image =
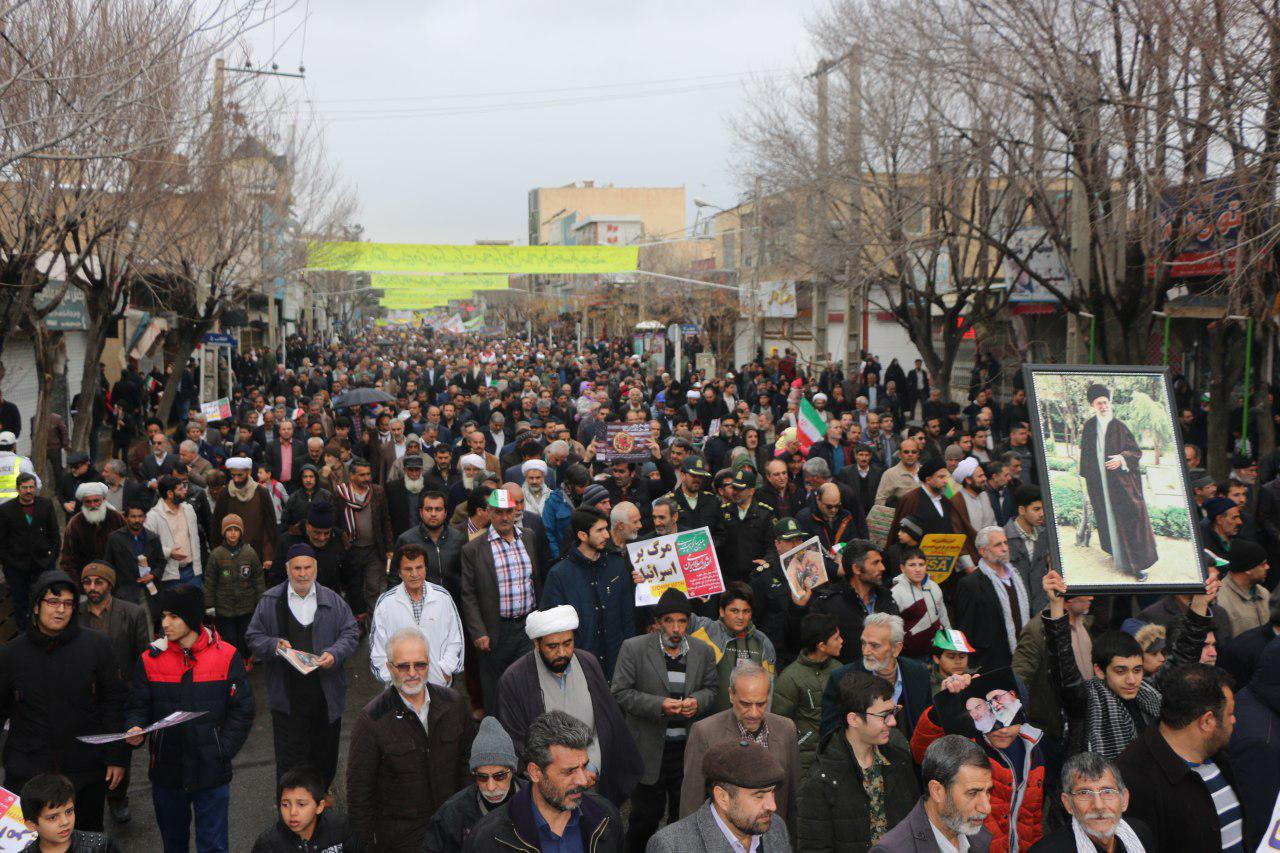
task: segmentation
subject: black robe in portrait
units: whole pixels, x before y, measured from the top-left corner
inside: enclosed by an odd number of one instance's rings
[[[1110,419],[1104,439],[1104,459],[1118,454],[1124,458],[1127,469],[1108,470],[1099,467],[1097,453],[1098,417],[1091,417],[1084,425],[1081,442],[1080,472],[1085,481],[1089,499],[1103,550],[1114,557],[1117,568],[1136,573],[1147,569],[1157,561],[1158,557],[1152,525],[1142,492],[1139,464],[1141,451],[1131,431],[1117,419]],[[1110,498],[1111,517],[1116,529],[1112,530],[1109,522],[1105,496]],[[1118,538],[1118,550],[1112,542]]]

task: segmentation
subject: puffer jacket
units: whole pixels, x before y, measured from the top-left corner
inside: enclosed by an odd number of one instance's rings
[[[776,653],[771,640],[750,623],[742,636],[733,635],[721,620],[695,615],[690,626],[689,638],[699,640],[711,646],[715,658],[719,683],[717,698],[713,711],[717,712],[729,709],[729,681],[740,655],[761,666],[772,676],[776,670]]]
[[[842,731],[835,731],[824,738],[814,764],[799,789],[797,833],[798,849],[805,851],[833,851],[837,853],[865,853],[879,839],[871,837],[869,803],[860,768]],[[879,750],[887,763],[883,766],[886,830],[894,827],[906,817],[916,805],[920,791],[911,757],[906,751],[892,745],[886,745]]]
[[[187,650],[162,638],[152,643],[135,669],[126,710],[126,727],[145,727],[177,711],[205,711],[204,715],[173,727],[162,729],[150,735],[149,777],[154,785],[191,792],[228,784],[233,776],[231,762],[248,737],[255,712],[254,699],[242,658],[232,645],[222,641],[212,629],[204,627],[195,643]]]
[[[571,527],[571,516],[575,507],[566,494],[564,488],[558,488],[550,495],[544,505],[542,516],[548,544],[548,557],[550,561],[558,560],[561,555],[561,546],[567,541]]]
[[[1019,851],[1027,851],[1043,835],[1044,765],[1043,753],[1038,745],[1044,733],[1029,725],[1023,724],[1020,734],[1025,746],[1025,783],[1017,811],[1016,829]],[[994,838],[990,848],[993,853],[1010,853],[1010,813],[1015,791],[1012,772],[1000,753],[984,741],[980,741],[990,759],[994,788],[991,798],[991,811],[984,825]],[[931,705],[920,717],[911,739],[911,754],[917,764],[922,764],[927,747],[945,734]]]
[[[829,658],[821,663],[817,663],[802,653],[798,658],[783,670],[774,685],[772,712],[792,720],[796,725],[802,775],[806,773],[817,755],[822,705],[822,696],[832,672],[842,666],[836,658]]]
[[[281,820],[260,834],[252,849],[252,853],[363,853],[364,849],[351,828],[349,820],[345,814],[330,808],[317,815],[317,823],[310,840],[302,839]]]
[[[217,616],[222,618],[252,615],[265,590],[265,579],[261,561],[251,545],[243,543],[234,549],[222,544],[209,553],[209,563],[204,572],[204,590],[206,606],[214,609]]]
[[[71,844],[66,853],[121,853],[121,849],[117,842],[105,834],[94,832],[75,830],[72,835]],[[22,848],[21,853],[41,853],[41,844],[38,837]]]

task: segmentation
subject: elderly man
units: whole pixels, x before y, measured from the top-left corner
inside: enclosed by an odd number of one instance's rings
[[[79,627],[105,635],[110,643],[122,675],[128,678],[151,640],[149,620],[146,610],[139,605],[115,598],[113,591],[116,584],[116,573],[109,564],[96,560],[85,565],[79,574],[82,589],[86,597],[86,607],[79,612]],[[113,818],[117,824],[128,823],[131,818],[127,796],[129,780],[129,768],[127,764],[120,784],[107,792],[106,801]]]
[[[747,740],[726,740],[713,745],[700,758],[700,776],[709,788],[708,797],[692,813],[668,826],[652,838],[646,849],[647,853],[716,853],[723,850],[782,851],[791,849],[786,823],[781,814],[788,771],[772,752],[761,744]]]
[[[354,458],[350,464],[350,483],[334,487],[335,509],[347,548],[347,560],[352,572],[363,578],[363,593],[365,604],[371,608],[386,588],[386,566],[392,555],[394,539],[384,491],[382,487],[372,482],[372,468],[368,461]]]
[[[461,597],[463,617],[474,646],[480,653],[480,674],[486,712],[494,714],[498,703],[498,681],[510,665],[528,651],[530,646],[525,634],[525,617],[535,609],[541,580],[534,568],[539,545],[532,529],[516,530],[515,509],[506,490],[500,489],[490,493],[486,504],[491,520],[489,530],[478,535],[461,547]]]
[[[226,464],[231,479],[215,501],[213,524],[215,530],[221,530],[222,521],[227,515],[234,514],[239,516],[243,523],[243,542],[253,547],[262,562],[264,572],[270,571],[273,563],[275,541],[277,533],[277,520],[271,495],[251,477],[252,461],[245,457],[231,457]]]
[[[683,818],[697,811],[707,800],[707,780],[703,774],[703,758],[716,745],[726,742],[752,741],[765,748],[784,771],[777,785],[777,813],[786,822],[795,817],[795,800],[799,779],[800,762],[795,724],[790,720],[768,712],[771,683],[771,675],[758,665],[748,663],[735,668],[729,678],[730,708],[699,721],[691,727],[684,755],[684,773],[680,797],[680,813]]]
[[[921,768],[924,795],[904,820],[882,837],[870,853],[936,853],[943,850],[988,853],[993,839],[984,824],[991,811],[991,803],[994,786],[990,760],[984,750],[973,741],[960,735],[946,735],[934,741],[927,749]]]
[[[710,713],[716,696],[717,674],[711,648],[703,643],[689,643],[687,633],[691,616],[690,601],[677,589],[666,590],[651,611],[657,631],[629,638],[622,646],[612,684],[613,694],[626,714],[627,722],[644,761],[644,773],[633,795],[627,842],[628,851],[639,853],[666,816],[673,822],[678,814],[680,789],[683,777],[683,755],[690,725]]]
[[[895,505],[905,495],[920,488],[920,473],[919,469],[920,455],[919,443],[914,439],[905,439],[899,447],[899,462],[883,471],[876,491],[874,502],[878,505]]]
[[[1155,837],[1149,828],[1136,817],[1126,821],[1123,816],[1129,805],[1129,793],[1118,769],[1113,762],[1095,753],[1086,752],[1071,756],[1063,766],[1061,802],[1071,818],[1070,824],[1044,837],[1030,848],[1033,853],[1076,853],[1082,837],[1101,853],[1131,853],[1157,850]]]
[[[421,849],[422,853],[458,853],[474,828],[484,816],[508,803],[523,786],[516,777],[519,761],[510,737],[495,717],[489,716],[482,720],[471,748],[469,766],[474,782],[453,795],[432,817]]]
[[[112,532],[123,527],[125,523],[122,515],[106,503],[108,488],[103,482],[84,483],[76,489],[76,499],[81,509],[71,517],[64,530],[58,567],[74,579],[78,579],[81,567],[94,560],[100,559],[106,554],[108,540]]]
[[[531,782],[515,793],[507,803],[494,809],[476,825],[464,849],[470,853],[500,853],[504,851],[583,851],[587,853],[613,853],[622,847],[622,822],[615,806],[606,799],[590,791],[599,773],[591,766],[589,749],[594,737],[590,724],[562,711],[550,711],[529,724],[524,750],[523,770]]]
[[[524,494],[526,511],[533,512],[541,517],[547,499],[550,495],[551,491],[547,484],[546,479],[549,470],[546,462],[536,459],[523,462],[521,468],[523,480],[521,487]]]
[[[1019,634],[1032,616],[1028,592],[1020,575],[1009,562],[1009,548],[1006,534],[1002,528],[991,525],[980,529],[975,541],[981,556],[977,569],[959,582],[957,589],[955,626],[963,631],[978,651],[973,658],[975,669],[984,670],[1011,666]]]
[[[419,508],[426,486],[424,471],[425,460],[422,456],[415,454],[403,456],[403,478],[389,480],[384,488],[393,536],[399,538],[418,523],[419,515]]]
[[[360,630],[348,605],[337,592],[317,583],[317,555],[309,544],[299,543],[288,549],[285,566],[287,581],[266,591],[256,607],[245,635],[251,651],[266,664],[267,703],[272,713],[277,779],[298,765],[309,765],[322,775],[327,791],[336,773],[342,713],[345,707],[346,679],[343,667],[358,645]],[[284,654],[290,651],[304,653],[320,672],[302,673]]]
[[[387,640],[403,628],[413,627],[421,631],[434,651],[428,681],[439,686],[450,686],[463,667],[464,642],[460,617],[454,602],[444,587],[427,581],[427,553],[425,548],[414,544],[401,545],[393,561],[393,570],[400,582],[383,593],[374,608],[370,633],[370,665],[374,675],[386,683],[391,682],[384,651]]]
[[[960,486],[959,490],[951,496],[950,501],[957,513],[964,521],[969,530],[978,531],[991,526],[998,526],[998,519],[987,488],[987,481],[985,471],[975,457],[970,456],[959,461],[953,472],[953,477]]]
[[[417,628],[403,628],[387,640],[384,650],[392,683],[361,710],[353,727],[347,770],[347,805],[353,825],[366,851],[377,853],[418,853],[432,815],[454,794],[469,784],[468,759],[475,731],[463,696],[449,688],[427,682],[431,656],[427,640]]]
[[[861,633],[861,659],[833,671],[823,692],[820,739],[841,728],[839,709],[839,684],[846,673],[859,670],[877,675],[894,685],[893,701],[898,708],[897,727],[906,739],[910,738],[920,717],[929,706],[932,698],[930,675],[926,666],[918,661],[901,656],[904,638],[904,626],[901,617],[884,613],[874,613],[866,617]]]
[[[477,454],[469,453],[460,457],[458,461],[458,469],[461,475],[459,479],[450,486],[447,495],[447,512],[450,517],[459,505],[465,502],[469,494],[482,480],[485,475],[486,471],[483,457]]]
[[[564,605],[530,613],[526,622],[526,634],[535,645],[535,649],[512,663],[502,675],[498,688],[497,716],[511,735],[518,751],[522,751],[530,724],[546,711],[562,710],[592,726],[593,738],[588,749],[592,768],[599,774],[599,793],[616,805],[621,805],[630,795],[643,772],[643,766],[634,741],[597,659],[589,652],[575,648],[574,633],[578,626],[578,615],[572,606]]]
[[[211,462],[200,454],[199,445],[196,441],[184,440],[179,446],[178,454],[180,461],[186,465],[190,481],[204,488],[207,484],[207,476],[214,468]]]

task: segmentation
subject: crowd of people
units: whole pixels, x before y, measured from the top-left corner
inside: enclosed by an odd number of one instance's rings
[[[1236,455],[1230,482],[1216,483],[1199,465],[1203,447],[1185,447],[1203,539],[1220,564],[1199,594],[1097,597],[1072,593],[1051,564],[1024,391],[981,356],[964,403],[947,403],[921,363],[809,368],[788,349],[719,375],[673,374],[660,354],[632,355],[629,341],[601,339],[580,350],[550,343],[375,328],[332,343],[291,338],[279,363],[263,352],[236,356],[230,418],[206,420],[193,393],[182,393],[169,424],[155,416],[159,386],[132,366],[94,397],[110,439],[38,466],[15,452],[22,418],[0,407],[0,560],[19,633],[0,648],[4,786],[19,795],[34,852],[118,850],[107,829],[130,821],[130,750],[146,747],[153,815],[166,851],[227,851],[231,800],[272,794],[234,788],[233,760],[254,730],[255,690],[265,690],[273,739],[279,821],[264,830],[253,851],[885,851],[1251,851],[1267,832],[1280,784],[1280,643],[1280,597],[1269,599],[1271,557],[1280,546],[1280,462]],[[675,587],[639,607],[633,543],[705,527],[714,546],[724,591],[691,599]],[[337,792],[349,668],[366,666],[385,688],[356,714]],[[789,581],[782,555],[816,537],[827,580],[798,590]],[[648,425],[642,461],[619,461],[605,439],[612,423]],[[964,537],[954,568],[941,570],[919,548],[930,533]],[[811,444],[798,428],[810,405],[826,432]]]

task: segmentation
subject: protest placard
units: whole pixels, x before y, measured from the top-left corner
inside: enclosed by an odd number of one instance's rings
[[[929,578],[940,584],[947,580],[953,573],[957,560],[964,549],[967,537],[963,534],[929,534],[924,536],[920,543],[920,549],[925,556]]]
[[[229,398],[224,397],[210,402],[203,402],[200,404],[201,412],[205,417],[208,422],[213,422],[228,419],[232,417],[232,412]]]
[[[824,550],[818,537],[814,536],[781,555],[780,559],[784,574],[790,587],[793,596],[800,597],[828,580]]]
[[[662,536],[627,545],[633,567],[646,579],[636,587],[636,606],[649,606],[654,604],[667,588],[676,588],[691,598],[716,594],[725,589],[713,541],[708,528],[702,527],[695,530]]]
[[[616,424],[606,424],[604,448],[598,455],[601,460],[609,463],[618,462],[643,462],[652,456],[649,448],[650,430],[648,423]]]
[[[0,788],[0,853],[18,853],[35,840],[35,834],[26,829],[17,794],[4,788]]]

